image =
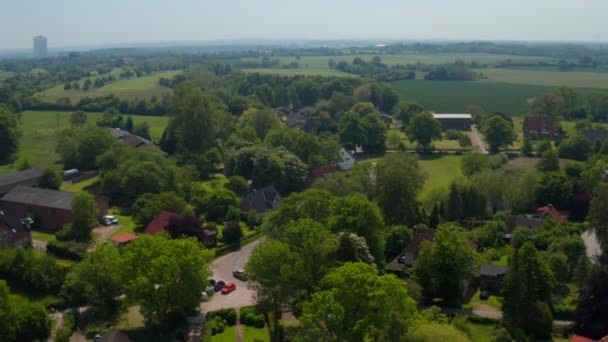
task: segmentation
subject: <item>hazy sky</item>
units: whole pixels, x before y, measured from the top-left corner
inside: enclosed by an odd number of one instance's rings
[[[182,41],[200,41],[239,38],[311,38],[332,39],[355,38],[530,40],[561,40],[608,41],[608,0],[374,0],[218,0],[214,1],[204,0],[0,0],[0,48],[31,47],[33,35],[42,34],[48,36],[50,47],[111,44],[137,42]]]

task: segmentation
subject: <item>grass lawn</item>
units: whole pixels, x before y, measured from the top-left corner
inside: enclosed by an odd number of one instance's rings
[[[18,165],[18,161],[27,159],[32,166],[43,169],[47,167],[58,163],[59,155],[55,152],[59,133],[64,129],[70,127],[69,120],[71,112],[51,111],[23,111],[19,116],[19,125],[22,132],[18,154],[16,161],[12,164],[8,164],[0,165],[0,174],[16,170]],[[153,140],[157,140],[161,137],[169,118],[165,116],[160,117],[137,115],[131,115],[135,124],[139,122],[148,122]],[[102,113],[87,113],[87,123],[90,125],[95,125],[96,120],[101,117]]]
[[[428,176],[420,196],[423,199],[431,193],[435,189],[442,188],[447,189],[450,183],[456,179],[463,176],[460,163],[462,156],[433,156],[431,157],[420,157],[419,162],[420,166],[427,172]]]
[[[212,336],[211,341],[214,342],[232,342],[236,341],[236,328],[237,327],[234,326],[230,327],[226,327],[223,333]]]
[[[97,176],[81,182],[75,183],[67,182],[63,182],[60,188],[61,191],[72,192],[78,192],[89,186],[94,184],[99,181],[98,176]]]
[[[56,240],[55,235],[47,232],[36,231],[32,231],[32,239],[44,241],[48,242]]]
[[[109,214],[116,216],[118,219],[120,227],[112,236],[116,236],[116,235],[128,233],[133,234],[137,234],[134,230],[138,227],[131,216],[121,215],[119,210],[115,209],[111,209]]]
[[[260,342],[264,341],[265,342],[270,341],[270,334],[268,328],[261,328],[263,329],[246,326],[243,325],[242,328],[243,328],[244,340],[246,342]]]
[[[559,123],[566,134],[571,135],[572,135],[576,134],[575,125],[577,121],[573,120],[560,120]],[[593,125],[601,127],[605,129],[608,129],[608,124],[606,123],[600,123],[594,122]]]
[[[470,338],[472,342],[486,342],[491,340],[493,333],[494,329],[494,325],[490,324],[467,323],[470,331]]]
[[[535,169],[540,159],[541,158],[525,157],[519,157],[510,160],[502,167],[523,170],[530,170]],[[583,162],[567,159],[559,159],[560,164],[560,168],[564,168],[568,163],[581,164]]]
[[[49,89],[40,92],[35,95],[43,101],[53,103],[60,97],[69,97],[72,103],[77,103],[81,98],[88,97],[95,97],[113,94],[117,97],[125,99],[132,99],[136,98],[145,99],[170,93],[171,89],[159,85],[158,80],[162,77],[167,78],[171,78],[182,72],[180,71],[166,71],[147,76],[137,77],[129,79],[119,79],[119,74],[123,71],[120,69],[115,69],[111,72],[118,80],[107,84],[99,88],[92,88],[88,91],[74,90],[64,90],[64,85],[61,84]],[[88,78],[93,82],[99,77],[105,77],[108,75],[101,75]],[[79,81],[81,88],[84,83],[85,79]]]
[[[474,305],[477,304],[487,305],[497,309],[500,310],[502,309],[502,303],[499,298],[499,297],[492,295],[487,299],[485,300],[481,300],[479,296],[480,296],[480,291],[478,288],[477,290],[471,298],[469,303],[463,305],[461,306],[465,309],[472,309],[476,306]]]

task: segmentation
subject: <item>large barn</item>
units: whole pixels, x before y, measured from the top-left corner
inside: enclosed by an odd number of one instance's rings
[[[462,114],[447,114],[433,113],[433,117],[439,121],[442,125],[442,130],[451,130],[449,129],[464,131],[469,131],[473,122],[472,115],[464,113]]]

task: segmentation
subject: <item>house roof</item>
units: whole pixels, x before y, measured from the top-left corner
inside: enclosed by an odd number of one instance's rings
[[[208,229],[203,229],[202,234],[203,232],[203,236],[210,237],[217,236],[218,234],[218,232],[214,230]]]
[[[516,227],[523,226],[534,229],[539,227],[538,226],[542,223],[542,219],[529,216],[530,215],[511,215],[506,218],[505,222],[508,232],[512,232]]]
[[[482,276],[486,276],[495,277],[506,274],[508,267],[506,266],[502,266],[491,264],[481,264],[480,269],[480,275]]]
[[[117,139],[131,146],[136,148],[143,147],[149,147],[160,148],[155,145],[152,141],[126,131],[119,128],[109,128],[112,135]]]
[[[0,187],[2,187],[13,184],[17,184],[28,181],[36,179],[42,177],[43,172],[37,169],[32,168],[27,170],[16,172],[5,175],[0,176]]]
[[[472,119],[472,115],[467,113],[440,113],[442,114],[437,113],[433,113],[433,117],[436,119]]]
[[[595,342],[597,341],[578,335],[574,335],[570,337],[570,342]]]
[[[529,116],[524,119],[523,128],[524,132],[534,131],[540,133],[546,132],[551,135],[555,135],[556,131],[556,127],[554,119],[543,115],[538,115],[534,116]]]
[[[537,213],[543,215],[549,215],[556,223],[560,224],[564,222],[565,221],[565,217],[559,213],[559,212],[553,205],[549,204],[547,206],[541,207],[537,209]]]
[[[586,138],[592,141],[598,140],[602,141],[608,139],[608,131],[603,129],[598,129],[594,130],[587,130],[582,133]]]
[[[412,241],[404,248],[404,252],[409,252],[415,255],[420,251],[422,243],[425,241],[433,241],[435,234],[435,229],[425,228],[414,234]]]
[[[122,234],[112,237],[111,239],[112,241],[118,244],[121,244],[129,242],[134,240],[138,238],[136,235],[125,233],[126,234]]]
[[[276,189],[273,185],[270,185],[265,187],[251,191],[247,193],[243,201],[243,210],[247,211],[253,209],[258,213],[263,213],[269,210],[274,209],[273,204],[276,198],[280,199],[280,195]]]
[[[145,233],[149,235],[154,235],[159,233],[165,230],[169,223],[172,218],[176,218],[180,219],[184,217],[183,215],[171,212],[166,211],[162,211],[151,221],[146,225]]]
[[[71,210],[71,202],[75,194],[75,193],[22,186],[17,186],[11,190],[11,191],[4,195],[0,201],[5,202],[19,203],[36,206],[58,209]]]

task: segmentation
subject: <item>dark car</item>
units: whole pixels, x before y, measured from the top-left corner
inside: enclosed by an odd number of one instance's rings
[[[485,290],[483,290],[483,292],[482,290],[479,296],[481,298],[479,299],[486,300],[488,299],[490,295],[489,291]]]
[[[214,288],[215,292],[219,292],[220,291],[225,287],[226,283],[224,281],[220,280],[215,283]]]
[[[209,286],[215,286],[216,282],[214,279],[209,279],[208,282]]]
[[[242,281],[247,281],[247,277],[244,270],[241,269],[233,272],[233,276],[237,279],[241,280]]]
[[[406,256],[404,255],[400,255],[397,260],[399,262],[397,263],[404,264],[406,263]]]

